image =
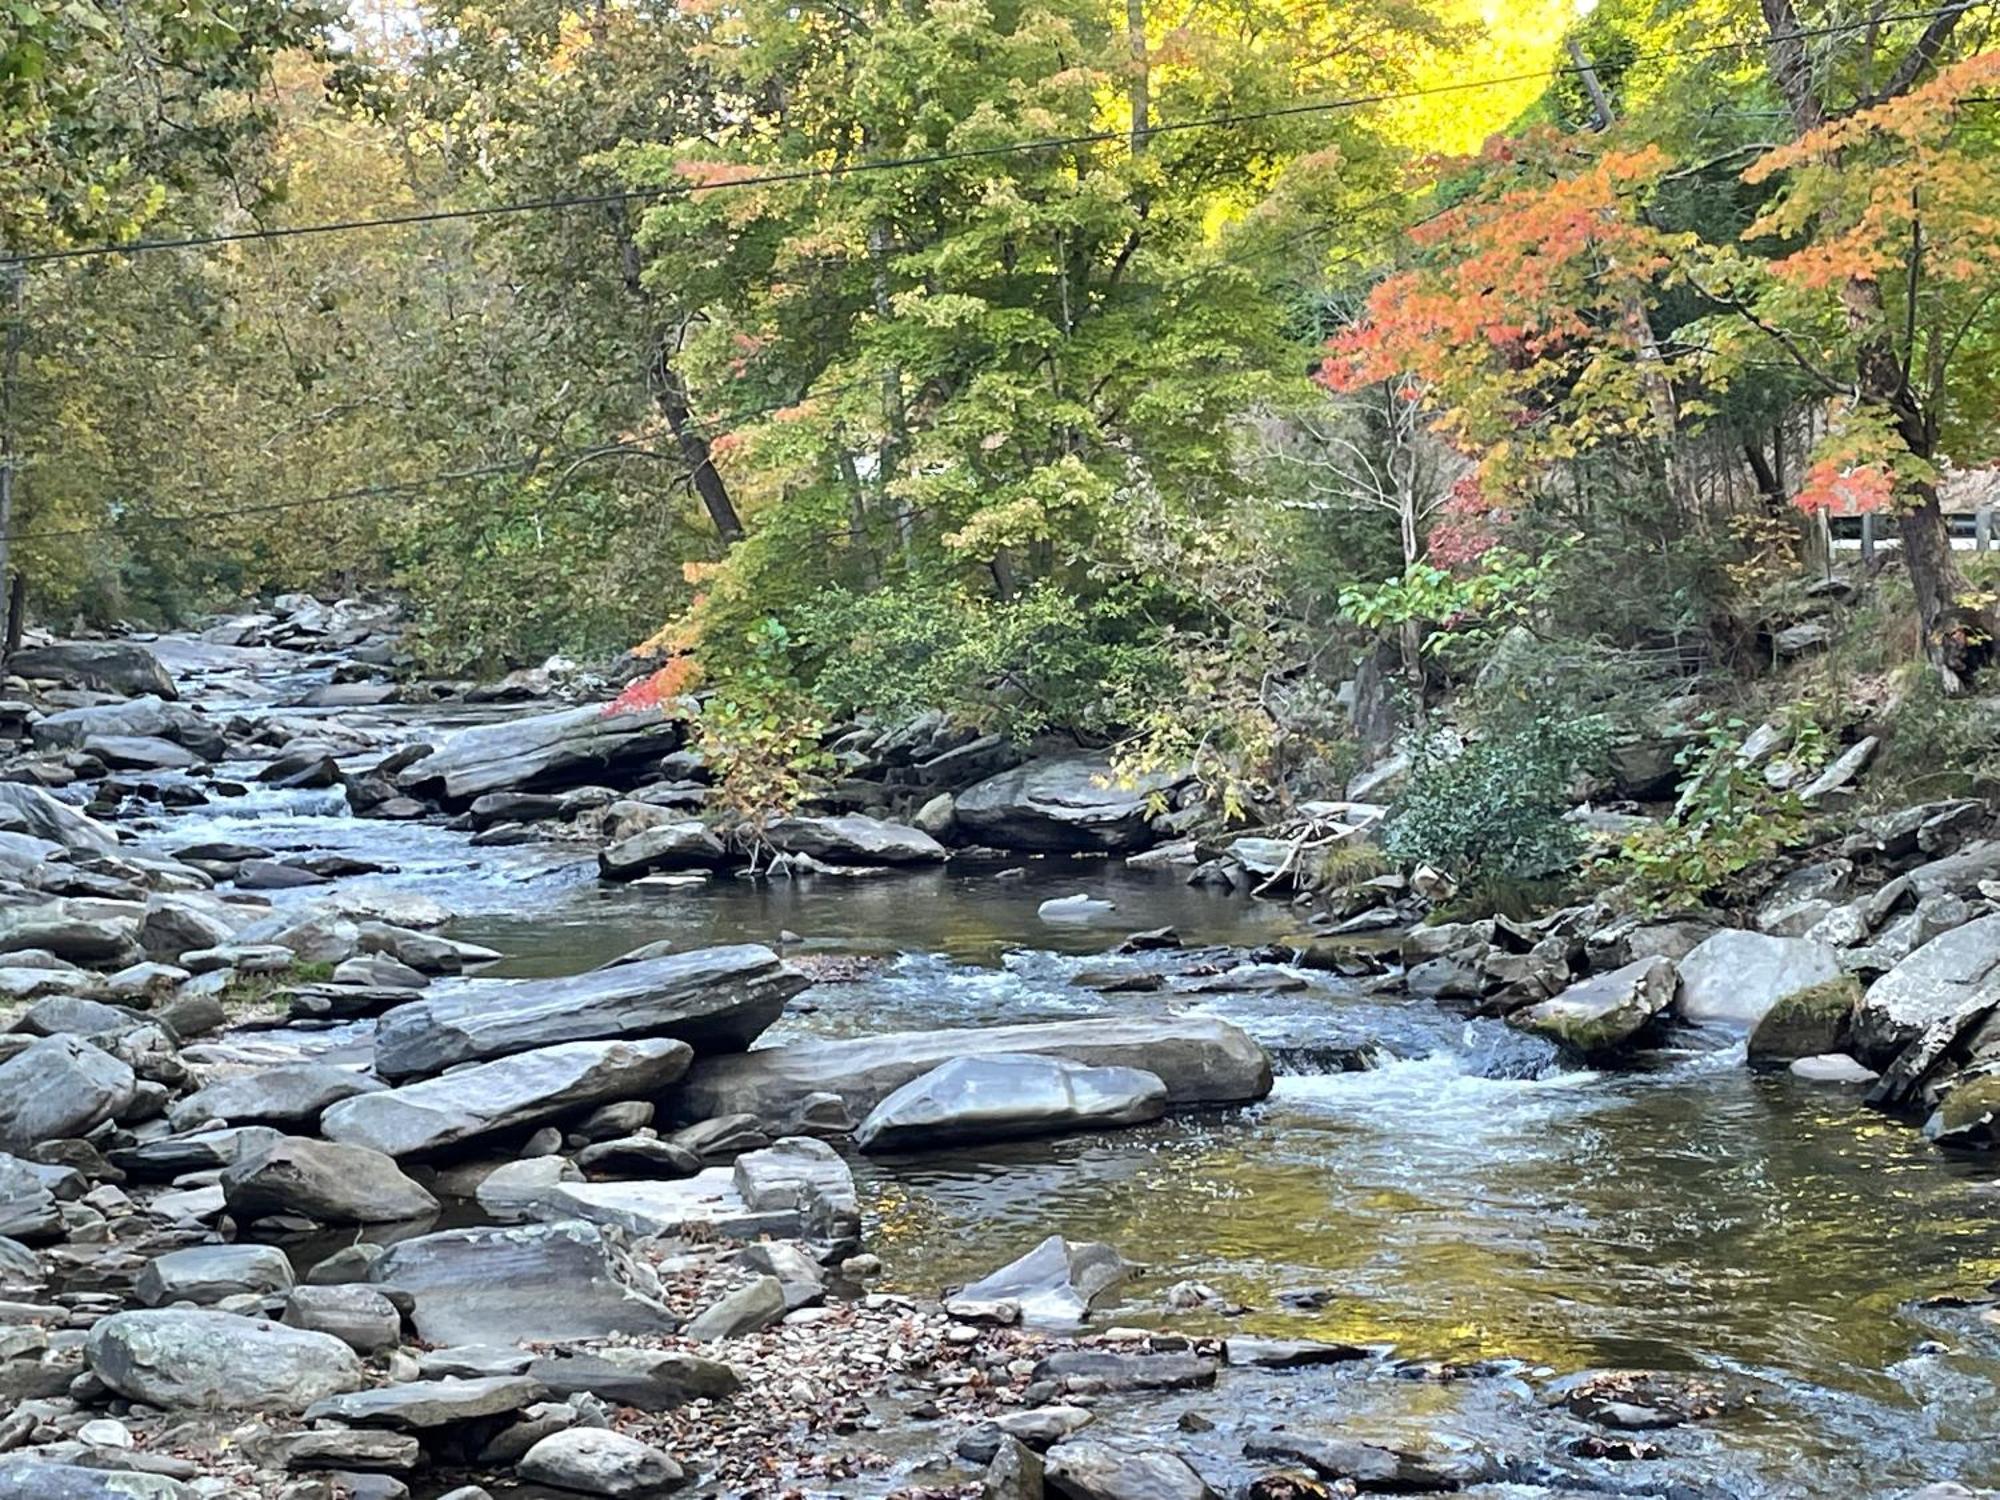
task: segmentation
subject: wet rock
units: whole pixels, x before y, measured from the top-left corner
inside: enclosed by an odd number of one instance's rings
[[[201,757],[170,740],[148,736],[92,735],[84,741],[82,749],[114,770],[139,771],[164,771],[189,770],[206,764]]]
[[[1215,1360],[1183,1352],[1123,1352],[1099,1349],[1081,1348],[1053,1353],[1036,1364],[1032,1377],[1037,1381],[1074,1382],[1092,1389],[1117,1392],[1127,1391],[1192,1389],[1214,1384],[1219,1369]]]
[[[398,1243],[371,1267],[370,1280],[410,1293],[417,1300],[413,1320],[419,1335],[428,1343],[510,1345],[518,1341],[560,1341],[669,1331],[676,1325],[664,1308],[633,1285],[642,1274],[636,1263],[593,1225],[573,1221],[540,1225],[443,1231]]]
[[[959,1456],[975,1463],[988,1463],[995,1458],[1009,1440],[1017,1442],[1038,1453],[1072,1436],[1095,1420],[1095,1414],[1086,1408],[1063,1405],[1051,1405],[1006,1413],[969,1429],[960,1437],[955,1450]]]
[[[1623,967],[1573,984],[1552,998],[1517,1011],[1508,1017],[1509,1024],[1551,1039],[1592,1061],[1610,1057],[1630,1047],[1674,999],[1676,971],[1673,961],[1658,956],[1639,959]]]
[[[852,1174],[837,1152],[822,1141],[805,1137],[786,1137],[761,1150],[738,1156],[732,1173],[735,1190],[752,1213],[790,1212],[799,1215],[799,1237],[823,1255],[845,1254],[859,1248],[860,1214]]]
[[[608,1100],[659,1093],[685,1073],[693,1052],[685,1042],[655,1038],[642,1040],[581,1041],[541,1047],[384,1092],[357,1095],[328,1106],[321,1118],[321,1130],[330,1140],[365,1147],[396,1157],[425,1154]]]
[[[1460,1489],[1469,1479],[1464,1466],[1365,1442],[1287,1433],[1269,1433],[1246,1439],[1243,1451],[1247,1457],[1299,1463],[1324,1479],[1350,1482],[1361,1491],[1435,1492]]]
[[[1837,1052],[1845,1045],[1863,991],[1853,976],[1844,976],[1780,998],[1756,1025],[1748,1039],[1747,1056],[1753,1065],[1785,1065],[1795,1060]]]
[[[681,1468],[664,1452],[625,1435],[603,1429],[578,1427],[552,1434],[535,1444],[520,1461],[517,1472],[526,1480],[608,1500],[644,1500],[664,1494],[679,1486],[684,1478]]]
[[[1167,1091],[1164,1082],[1152,1073],[1126,1067],[1090,1067],[1061,1058],[1027,1054],[996,1054],[952,1060],[899,1088],[869,1113],[856,1132],[856,1143],[863,1151],[893,1151],[1141,1124],[1158,1118],[1166,1111]]]
[[[329,1334],[364,1356],[395,1348],[400,1339],[401,1316],[395,1305],[372,1287],[349,1284],[296,1287],[288,1294],[282,1320],[288,1326]]]
[[[1687,1022],[1748,1033],[1783,998],[1842,976],[1838,953],[1822,944],[1801,938],[1778,937],[1728,928],[1707,938],[1681,961],[1678,1012]]]
[[[23,1154],[42,1142],[86,1134],[93,1127],[125,1110],[132,1101],[138,1084],[132,1069],[118,1058],[67,1035],[39,1040],[0,1064],[0,1150]]]
[[[759,1331],[781,1320],[789,1310],[782,1283],[775,1276],[760,1276],[751,1282],[730,1292],[693,1318],[683,1331],[685,1337],[698,1342],[713,1342],[735,1338]]]
[[[681,819],[660,823],[616,840],[600,851],[598,861],[601,878],[614,882],[632,881],[654,873],[718,869],[730,862],[728,851],[722,841],[706,823],[696,819]]]
[[[389,1155],[352,1143],[280,1137],[250,1151],[222,1171],[221,1184],[230,1213],[242,1221],[296,1213],[324,1223],[344,1224],[394,1222],[428,1217],[438,1211],[437,1199],[402,1172]]]
[[[82,707],[51,714],[33,726],[30,733],[36,745],[45,748],[78,748],[94,735],[157,737],[178,743],[211,762],[226,753],[226,740],[214,723],[194,708],[150,694],[124,703]]]
[[[767,1119],[786,1119],[814,1094],[835,1094],[855,1114],[864,1115],[901,1086],[956,1058],[1022,1053],[1061,1057],[1092,1066],[1128,1066],[1154,1073],[1165,1082],[1169,1106],[1247,1102],[1264,1097],[1271,1088],[1270,1062],[1263,1049],[1236,1026],[1200,1016],[1128,1016],[983,1028],[895,1033],[849,1040],[799,1042],[743,1054],[699,1059],[683,1085],[679,1100],[685,1115],[698,1118],[741,1112]]]
[[[1053,1446],[1044,1457],[1044,1493],[1068,1500],[1216,1500],[1215,1493],[1179,1456],[1163,1452],[1125,1452],[1091,1440],[1073,1440]]]
[[[1232,1336],[1225,1342],[1225,1358],[1228,1365],[1275,1369],[1291,1369],[1373,1358],[1373,1351],[1357,1345],[1310,1340],[1257,1338]]]
[[[626,1037],[667,1037],[686,1042],[698,1052],[735,1051],[746,1047],[782,1013],[786,1001],[809,982],[765,946],[746,944],[703,949],[613,966],[562,979],[509,981],[505,985],[481,986],[397,1008],[382,1019],[376,1042],[376,1069],[387,1078],[433,1073],[458,1063],[492,1058],[556,1043]]]
[[[1854,1019],[1856,1051],[1864,1061],[1884,1063],[1902,1049],[1936,1032],[1946,1046],[1965,1025],[2000,1004],[2000,914],[1978,919],[1929,940],[1869,988]]]
[[[134,1285],[134,1299],[144,1307],[162,1307],[182,1302],[205,1306],[239,1295],[263,1296],[289,1291],[294,1283],[290,1263],[282,1251],[269,1245],[196,1245],[158,1255],[147,1264]]]
[[[222,948],[233,942],[236,926],[223,916],[202,905],[165,896],[154,896],[148,900],[139,933],[139,940],[147,956],[180,965],[185,954]]]
[[[824,817],[792,817],[773,820],[764,830],[764,839],[780,853],[806,856],[832,864],[879,865],[909,865],[942,862],[947,852],[930,834],[917,828],[858,815]]]
[[[216,1311],[145,1310],[113,1314],[92,1326],[84,1347],[89,1370],[119,1395],[168,1410],[210,1408],[295,1412],[326,1396],[358,1388],[365,1376],[356,1354],[334,1337]]]
[[[658,708],[609,714],[602,705],[589,705],[458,730],[426,756],[396,773],[394,782],[402,790],[464,803],[493,792],[558,790],[594,781],[614,781],[678,746],[682,732],[680,723]]]
[[[168,1118],[182,1129],[212,1120],[235,1125],[258,1123],[289,1124],[314,1122],[328,1105],[359,1094],[382,1091],[382,1082],[352,1069],[322,1063],[299,1063],[278,1066],[212,1083],[171,1106]]]
[[[1013,1311],[1013,1320],[1056,1326],[1080,1325],[1096,1301],[1125,1280],[1129,1268],[1113,1246],[1095,1242],[1072,1242],[1060,1236],[1050,1236],[1024,1255],[965,1287],[945,1301],[948,1312],[960,1308]]]
[[[999,848],[1054,851],[1129,850],[1150,841],[1151,797],[1171,788],[1180,778],[1152,775],[1125,786],[1104,757],[1082,757],[1037,760],[981,781],[956,795],[955,821],[964,835]]]
[[[735,1393],[743,1383],[736,1370],[726,1363],[691,1354],[612,1346],[588,1353],[558,1353],[537,1357],[526,1371],[560,1400],[586,1392],[607,1403],[652,1412],[664,1411],[697,1400],[718,1400]]]
[[[483,1378],[422,1380],[333,1395],[317,1401],[303,1413],[307,1421],[329,1420],[356,1427],[382,1427],[405,1431],[422,1431],[511,1413],[548,1398],[549,1392],[530,1375],[504,1375]]]
[[[1923,1132],[1926,1138],[1941,1146],[1986,1149],[2000,1143],[2000,1129],[1996,1129],[1996,1121],[2000,1121],[2000,1078],[1987,1074],[1960,1077],[1925,1121]]]
[[[142,645],[124,641],[67,641],[18,650],[8,658],[8,671],[21,677],[53,681],[68,687],[122,695],[129,698],[151,695],[170,702],[179,696],[173,680],[155,654]]]

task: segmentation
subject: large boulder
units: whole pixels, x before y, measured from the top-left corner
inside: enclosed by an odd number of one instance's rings
[[[1592,1061],[1623,1052],[1675,999],[1676,967],[1671,959],[1655,956],[1639,959],[1613,971],[1571,985],[1553,997],[1510,1014],[1509,1024],[1546,1037]]]
[[[23,678],[51,680],[65,686],[132,697],[151,695],[167,700],[177,699],[178,693],[172,677],[148,648],[132,642],[69,641],[22,649],[8,657],[8,670]]]
[[[1823,943],[1804,938],[1775,936],[1738,929],[1723,929],[1704,940],[1680,961],[1678,1011],[1690,1023],[1745,1033],[1751,1031],[1780,1000],[1807,988],[1839,978],[1844,971],[1837,952]]]
[[[0,1150],[24,1154],[40,1143],[79,1136],[122,1111],[133,1099],[137,1082],[133,1069],[119,1058],[70,1036],[60,1035],[35,1042],[0,1064]]]
[[[1150,1015],[899,1033],[844,1040],[799,1042],[735,1055],[699,1058],[680,1090],[676,1106],[693,1120],[745,1112],[776,1121],[792,1117],[813,1095],[836,1094],[858,1120],[900,1087],[956,1058],[1023,1053],[1058,1057],[1094,1066],[1139,1068],[1154,1074],[1164,1082],[1169,1108],[1238,1103],[1264,1098],[1273,1084],[1269,1058],[1258,1044],[1234,1025],[1208,1017]]]
[[[120,845],[115,833],[107,826],[70,807],[41,788],[24,782],[0,782],[0,828],[52,842],[74,853],[102,854],[116,851]]]
[[[1978,919],[1938,935],[1910,954],[1870,987],[1854,1017],[1855,1051],[1863,1060],[1880,1067],[1910,1045],[1937,1033],[1943,1050],[1963,1028],[2000,1004],[2000,913]]]
[[[74,748],[99,735],[150,737],[169,740],[210,761],[221,758],[227,749],[224,735],[213,722],[191,706],[149,695],[123,703],[88,706],[62,711],[48,716],[31,727],[33,742],[41,748]]]
[[[41,1459],[30,1453],[16,1453],[0,1459],[0,1500],[195,1500],[199,1493],[176,1479],[141,1471],[107,1469]]]
[[[430,1074],[462,1062],[495,1058],[557,1043],[616,1038],[674,1038],[703,1053],[742,1050],[780,1016],[787,1001],[810,982],[765,946],[746,944],[697,950],[607,967],[571,977],[480,986],[395,1008],[382,1018],[375,1042],[376,1071],[388,1078]]]
[[[790,817],[772,821],[764,831],[765,840],[780,853],[802,855],[837,865],[903,865],[941,862],[948,853],[932,836],[916,828],[860,815],[818,817]]]
[[[485,1344],[509,1348],[519,1342],[551,1342],[669,1332],[677,1323],[651,1293],[639,1263],[592,1225],[573,1220],[548,1224],[443,1231],[394,1244],[370,1267],[369,1280],[410,1294],[416,1304],[412,1319],[419,1337],[432,1345]]]
[[[302,1215],[327,1223],[352,1224],[397,1222],[428,1217],[439,1207],[432,1195],[400,1170],[391,1156],[361,1145],[279,1136],[239,1156],[223,1169],[220,1180],[228,1210],[242,1222],[278,1215]]]
[[[1074,1242],[1052,1235],[1024,1255],[968,1285],[946,1300],[947,1309],[967,1314],[1051,1326],[1073,1326],[1083,1322],[1095,1302],[1126,1279],[1129,1268],[1116,1249],[1106,1243]]]
[[[1152,798],[1172,788],[1180,778],[1156,774],[1125,786],[1104,757],[1079,756],[1034,760],[969,787],[955,797],[955,820],[961,834],[1009,849],[1064,851],[1126,850],[1147,842]]]
[[[1848,1043],[1853,1018],[1862,997],[1860,982],[1849,974],[1780,998],[1757,1024],[1747,1042],[1747,1057],[1753,1066],[1777,1066],[1840,1052]]]
[[[683,1076],[694,1054],[686,1043],[668,1038],[570,1042],[519,1053],[390,1090],[356,1095],[330,1105],[321,1116],[321,1130],[329,1139],[363,1146],[397,1157],[426,1154],[503,1130],[531,1124],[569,1110],[622,1099],[650,1097]]]
[[[99,1321],[91,1329],[84,1346],[89,1369],[117,1395],[171,1411],[189,1408],[297,1412],[325,1397],[360,1387],[366,1375],[359,1359],[345,1344],[328,1335],[217,1311],[164,1309],[121,1312]]]
[[[611,782],[678,747],[683,733],[680,721],[659,708],[610,713],[604,705],[588,705],[459,730],[426,756],[396,773],[396,784],[405,790],[458,803],[497,791],[547,790]]]
[[[1128,1067],[1091,1067],[1062,1058],[1028,1054],[997,1054],[953,1059],[896,1090],[869,1113],[856,1131],[856,1143],[863,1151],[902,1151],[958,1143],[1008,1139],[1139,1124],[1159,1118],[1166,1109],[1167,1087],[1156,1074]]]
[[[134,1285],[134,1299],[146,1307],[160,1307],[184,1302],[208,1306],[233,1296],[249,1294],[261,1296],[288,1292],[294,1284],[290,1263],[283,1251],[274,1246],[251,1244],[192,1245],[156,1256],[145,1266]]]
[[[1090,1440],[1068,1440],[1049,1449],[1044,1459],[1044,1493],[1054,1500],[1216,1500],[1216,1493],[1180,1456],[1164,1451],[1129,1452]]]

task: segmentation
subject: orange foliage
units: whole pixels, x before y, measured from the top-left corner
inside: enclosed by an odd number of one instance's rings
[[[1885,510],[1894,503],[1896,490],[1895,479],[1888,469],[1878,464],[1842,467],[1836,459],[1821,459],[1812,465],[1793,501],[1798,508],[1808,512],[1822,510],[1834,515],[1849,516]]]
[[[691,690],[700,677],[699,662],[691,655],[675,655],[656,671],[627,685],[603,710],[605,716],[664,708]]]

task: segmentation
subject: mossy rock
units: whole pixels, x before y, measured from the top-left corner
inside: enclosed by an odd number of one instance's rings
[[[1748,1041],[1748,1057],[1753,1065],[1785,1066],[1795,1059],[1842,1051],[1846,1046],[1854,1014],[1864,994],[1858,979],[1851,975],[1843,975],[1795,992],[1778,1000],[1756,1025]]]
[[[1984,1075],[1965,1079],[1950,1091],[1924,1125],[1924,1135],[1941,1146],[1992,1147],[2000,1137],[2000,1077]]]

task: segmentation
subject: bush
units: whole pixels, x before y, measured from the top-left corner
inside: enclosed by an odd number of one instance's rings
[[[1499,884],[1541,881],[1572,867],[1582,847],[1581,829],[1565,820],[1575,775],[1599,753],[1597,725],[1569,717],[1543,715],[1504,725],[1461,746],[1449,734],[1432,734],[1414,743],[1409,781],[1384,830],[1384,849],[1399,860],[1431,864],[1463,883]]]

